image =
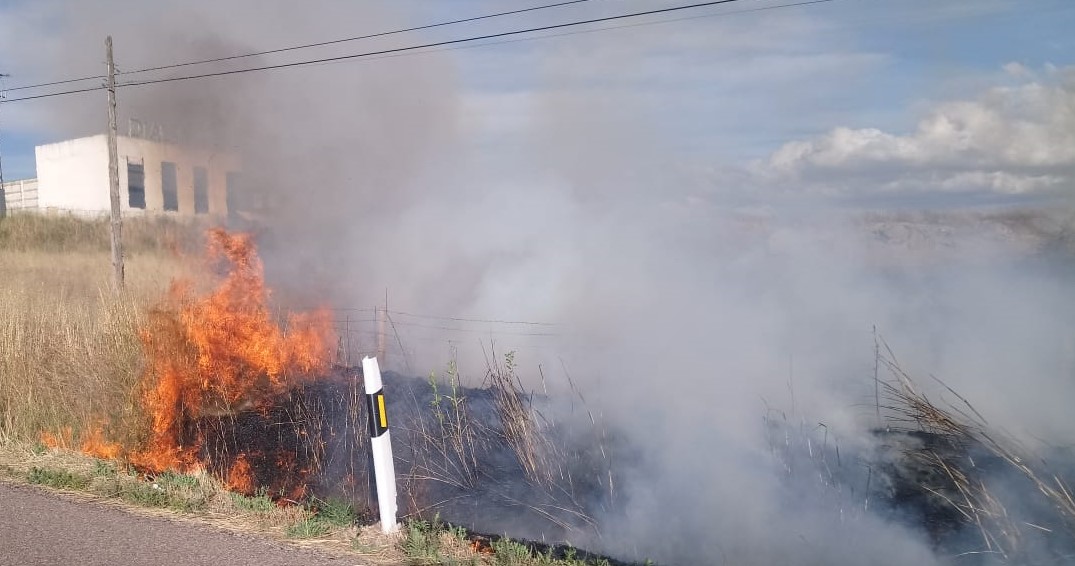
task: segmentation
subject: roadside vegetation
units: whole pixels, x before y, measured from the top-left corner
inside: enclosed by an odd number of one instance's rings
[[[107,222],[101,220],[19,214],[0,219],[0,346],[0,439],[34,442],[45,432],[53,434],[57,445],[74,444],[99,427],[103,418],[115,424],[109,438],[124,440],[125,431],[137,431],[140,415],[132,397],[142,362],[137,330],[150,303],[164,291],[172,278],[183,270],[183,261],[175,244],[186,227],[175,222],[136,219],[125,223],[127,248],[127,285],[123,294],[112,293]]]
[[[134,513],[175,515],[229,530],[271,537],[339,556],[359,557],[372,564],[507,566],[611,566],[613,562],[569,548],[555,548],[498,537],[475,535],[434,518],[431,522],[415,519],[403,522],[397,534],[385,535],[345,501],[313,499],[300,505],[280,505],[264,493],[249,496],[227,491],[222,483],[205,473],[185,474],[165,473],[150,477],[142,475],[121,462],[100,459],[63,449],[9,441],[0,444],[0,481],[26,483],[98,501],[110,501],[124,505]]]
[[[249,496],[228,491],[220,480],[204,472],[192,474],[138,472],[120,456],[143,441],[148,433],[140,388],[145,362],[139,330],[174,278],[192,274],[186,253],[201,247],[200,226],[166,219],[137,218],[124,220],[126,288],[118,294],[112,290],[108,222],[103,218],[15,214],[0,220],[0,479],[127,505],[134,512],[177,515],[229,529],[260,534],[377,564],[480,564],[573,566],[608,564],[600,559],[581,559],[572,551],[535,548],[508,539],[473,537],[460,528],[449,528],[438,520],[405,522],[398,535],[385,536],[347,502],[314,498],[298,504],[280,504],[263,491]],[[511,430],[534,475],[543,472],[541,444],[509,380],[502,380],[498,408],[518,426]],[[434,407],[439,425],[453,430],[436,441],[466,456],[467,427],[460,399],[446,396],[444,407]]]
[[[469,565],[490,564],[500,566],[612,566],[612,562],[606,558],[597,556],[569,547],[556,547],[513,540],[506,537],[493,537],[473,534],[461,527],[442,522],[436,517],[431,521],[411,519],[402,526],[403,538],[400,544],[409,565],[417,566],[432,565]]]

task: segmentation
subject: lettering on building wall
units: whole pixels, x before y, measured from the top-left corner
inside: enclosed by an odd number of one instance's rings
[[[163,125],[152,123],[133,118],[129,118],[128,123],[128,137],[160,142],[166,142]]]

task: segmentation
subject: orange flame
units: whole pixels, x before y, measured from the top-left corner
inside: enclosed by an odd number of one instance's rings
[[[72,440],[73,434],[71,426],[66,426],[58,433],[54,434],[48,431],[41,432],[39,436],[42,444],[49,448],[68,448],[73,444]]]
[[[84,437],[80,448],[82,452],[95,457],[105,459],[116,459],[123,453],[123,447],[118,443],[107,441],[101,428],[95,428],[89,434]]]
[[[165,305],[153,312],[139,334],[148,358],[143,402],[151,421],[148,443],[130,458],[135,465],[157,471],[168,469],[183,471],[199,466],[199,452],[203,439],[183,427],[203,415],[229,414],[270,403],[273,398],[298,384],[324,374],[329,366],[335,341],[329,310],[289,315],[283,327],[275,322],[268,304],[270,293],[265,285],[263,268],[250,235],[214,229],[209,232],[208,258],[212,263],[230,268],[217,287],[203,297],[196,296],[189,282],[174,282]],[[236,459],[228,473],[227,483],[242,492],[254,492],[250,464],[244,456]]]
[[[248,495],[254,494],[256,490],[256,486],[254,480],[253,472],[248,460],[246,454],[240,454],[236,459],[229,473],[226,483],[226,487],[230,490]]]

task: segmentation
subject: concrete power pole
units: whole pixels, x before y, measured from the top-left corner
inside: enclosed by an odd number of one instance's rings
[[[113,270],[113,283],[115,291],[120,292],[124,286],[124,267],[121,235],[122,227],[118,161],[115,68],[113,53],[112,37],[106,37],[107,84],[109,111],[108,116],[109,120],[107,140],[108,146],[109,162],[110,202],[111,259]]]
[[[6,204],[6,196],[4,186],[3,188],[4,183],[2,159],[2,155],[0,155],[0,219],[6,216],[7,209]],[[3,87],[3,79],[9,76],[8,74],[0,73],[0,101],[5,98],[5,93]],[[22,194],[20,193],[20,199]]]

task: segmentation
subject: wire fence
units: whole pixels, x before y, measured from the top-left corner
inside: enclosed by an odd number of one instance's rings
[[[557,353],[558,340],[566,336],[566,327],[559,323],[484,317],[449,316],[379,308],[360,308],[338,307],[332,309],[334,330],[339,340],[338,349],[339,363],[352,366],[362,355],[377,355],[392,361],[392,365],[413,373],[415,369],[413,361],[425,354],[439,355],[445,353],[437,347],[452,351],[467,343],[474,345],[505,343],[513,350]]]

